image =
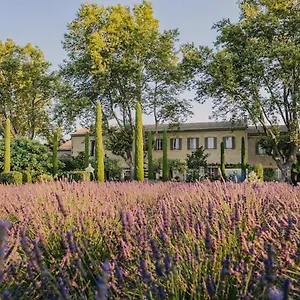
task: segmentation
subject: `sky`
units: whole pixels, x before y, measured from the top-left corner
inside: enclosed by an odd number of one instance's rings
[[[100,1],[60,0],[0,0],[0,40],[5,41],[9,38],[14,40],[18,44],[22,46],[29,43],[39,47],[44,53],[46,59],[52,63],[53,69],[57,69],[65,57],[65,53],[61,43],[66,32],[66,25],[74,19],[81,3],[89,3],[93,2],[103,5],[114,5],[119,3],[130,6],[142,2],[139,0],[104,0]],[[237,0],[152,0],[155,17],[159,20],[161,29],[173,29],[178,28],[180,33],[180,43],[193,42],[197,45],[201,45],[212,46],[216,36],[216,32],[211,29],[212,25],[216,22],[224,18],[229,18],[233,21],[237,21],[239,12],[237,2]],[[212,110],[212,103],[208,102],[202,105],[198,104],[194,104],[194,116],[187,121],[194,122],[208,121]],[[153,121],[151,117],[144,117],[144,123],[152,123]]]

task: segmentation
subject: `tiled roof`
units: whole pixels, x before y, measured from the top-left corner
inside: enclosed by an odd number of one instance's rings
[[[175,131],[183,131],[204,130],[219,130],[244,129],[246,128],[246,124],[242,122],[230,123],[232,122],[198,122],[196,123],[186,123],[180,124],[170,128],[170,124],[162,124],[158,125],[157,130],[159,131],[163,131],[164,129],[168,130],[169,129]],[[156,129],[155,125],[145,125],[144,128],[147,131],[155,131]]]
[[[264,130],[262,126],[248,126],[247,131],[250,134],[255,134],[264,133]],[[287,132],[287,127],[284,125],[279,125],[280,132]]]
[[[72,148],[72,142],[73,141],[69,140],[67,141],[61,145],[59,146],[58,150],[64,151],[71,150]]]
[[[89,129],[87,128],[83,128],[79,129],[75,132],[71,134],[71,136],[76,135],[84,135],[89,132]]]

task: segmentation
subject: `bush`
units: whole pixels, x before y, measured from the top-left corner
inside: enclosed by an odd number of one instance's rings
[[[90,173],[85,171],[72,171],[74,172],[69,172],[68,176],[70,181],[89,181],[90,179]]]
[[[258,181],[260,182],[264,181],[264,170],[262,164],[256,164],[254,169],[257,176]]]
[[[275,179],[275,170],[272,168],[265,168],[264,167],[263,172],[264,181],[268,182],[276,180]]]
[[[40,174],[48,173],[52,170],[51,153],[47,147],[39,142],[26,139],[22,138],[12,139],[11,144],[11,171],[15,171],[22,172],[25,170],[30,170],[32,176],[37,176]],[[4,140],[0,140],[0,172],[4,170]]]
[[[54,181],[54,179],[52,175],[46,174],[42,174],[37,176],[35,181],[38,182],[50,182]]]
[[[22,173],[16,171],[13,171],[9,172],[4,172],[0,174],[0,183],[5,184],[22,184]]]
[[[22,174],[22,183],[32,183],[32,177],[30,172],[28,171],[23,171]]]

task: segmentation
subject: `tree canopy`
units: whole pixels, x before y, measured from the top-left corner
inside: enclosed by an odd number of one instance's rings
[[[106,7],[95,4],[83,4],[77,14],[75,19],[68,25],[68,31],[65,35],[63,46],[67,54],[67,58],[64,63],[61,72],[64,84],[61,90],[60,100],[56,108],[56,115],[61,124],[66,126],[82,120],[84,125],[88,126],[94,122],[94,113],[96,101],[101,101],[103,112],[103,118],[107,121],[113,121],[116,127],[111,130],[110,136],[122,135],[126,137],[124,145],[110,148],[114,154],[120,154],[130,166],[133,162],[133,141],[128,140],[127,136],[132,137],[134,132],[134,110],[137,102],[141,102],[143,112],[153,115],[156,123],[168,121],[175,122],[183,121],[186,117],[192,113],[189,101],[180,97],[184,89],[185,83],[183,70],[180,65],[179,54],[175,49],[175,45],[178,35],[178,30],[168,30],[160,33],[158,20],[154,18],[152,4],[146,0],[131,9],[127,6],[119,5]],[[113,146],[115,143],[107,143]]]
[[[11,144],[11,171],[28,171],[34,176],[42,174],[51,172],[52,168],[52,156],[50,151],[47,146],[44,145],[37,141],[33,141],[28,139],[12,139]],[[3,171],[4,165],[4,140],[0,140],[0,171]]]
[[[23,47],[16,45],[12,39],[5,42],[0,42],[0,121],[10,117],[12,128],[12,132],[13,136],[25,137],[32,139],[38,136],[41,136],[48,132],[50,122],[49,109],[53,98],[55,94],[56,78],[54,74],[50,71],[50,63],[45,60],[42,52],[40,49],[29,44]]]
[[[185,65],[187,72],[195,76],[194,85],[197,91],[197,100],[202,102],[210,98],[214,99],[214,116],[236,119],[248,116],[250,123],[257,125],[261,132],[266,136],[262,142],[285,175],[295,159],[297,150],[299,146],[299,121],[300,103],[299,98],[300,62],[300,5],[299,1],[288,0],[284,1],[278,0],[246,0],[240,2],[240,21],[233,24],[230,20],[223,20],[214,25],[218,33],[214,50],[204,46],[197,48],[193,45],[186,45],[184,49],[185,53]],[[278,128],[281,123],[285,125],[286,133],[282,135],[282,129]]]

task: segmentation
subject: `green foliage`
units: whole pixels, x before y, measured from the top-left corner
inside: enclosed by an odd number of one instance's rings
[[[241,174],[244,181],[246,177],[247,162],[246,159],[245,139],[246,138],[242,137],[241,142]]]
[[[34,181],[37,182],[53,182],[54,180],[53,176],[49,174],[41,174],[37,176]]]
[[[163,181],[167,181],[169,176],[168,158],[168,141],[167,134],[166,130],[164,130],[163,135],[163,142],[162,140],[163,146],[162,144],[163,150],[163,175],[162,177]]]
[[[190,154],[188,154],[186,160],[187,168],[191,170],[199,170],[200,167],[204,167],[204,169],[207,165],[207,159],[209,155],[208,153],[205,153],[205,151],[203,147],[201,146],[195,150]]]
[[[64,165],[61,171],[64,172],[68,172],[76,170],[81,170],[84,168],[85,164],[85,159],[84,152],[79,152],[77,156],[75,157],[68,158],[63,160],[62,161]]]
[[[263,171],[263,178],[265,182],[270,182],[275,180],[275,170],[272,168],[264,168]]]
[[[212,98],[214,102],[214,117],[229,117],[233,120],[242,119],[247,116],[252,123],[259,126],[260,133],[269,139],[268,152],[277,164],[286,179],[300,144],[299,127],[299,118],[300,106],[298,101],[300,76],[298,61],[300,56],[300,49],[299,45],[300,33],[299,26],[294,26],[300,22],[300,13],[298,1],[262,0],[242,0],[240,19],[237,23],[233,23],[228,20],[222,20],[214,26],[218,33],[214,49],[203,47],[197,48],[192,45],[185,46],[184,64],[188,74],[192,73],[196,75],[193,83],[197,90],[197,100],[202,102]],[[288,130],[282,135],[279,125],[283,123]]]
[[[85,135],[85,139],[84,143],[85,147],[84,156],[84,167],[87,168],[89,164],[90,152],[89,145],[90,147],[90,138],[89,133],[86,133]]]
[[[108,135],[109,137],[105,142],[106,149],[112,151],[112,153],[118,156],[121,156],[128,164],[130,166],[132,162],[132,157],[131,153],[132,151],[133,137],[131,127],[127,125],[123,127],[110,127],[108,131]]]
[[[220,148],[221,154],[220,160],[221,162],[221,173],[223,178],[226,179],[225,163],[225,157],[224,142],[221,142]]]
[[[257,176],[257,178],[259,182],[263,182],[264,180],[264,170],[262,164],[256,164],[254,168],[254,170]]]
[[[11,126],[13,136],[23,137],[32,139],[38,136],[44,136],[49,130],[50,119],[48,111],[47,111],[51,104],[51,100],[56,92],[57,82],[56,75],[50,71],[50,63],[45,61],[43,53],[40,49],[29,44],[23,47],[16,45],[13,40],[8,40],[4,43],[0,42],[0,68],[1,72],[0,79],[0,88],[1,92],[0,103],[0,116],[10,116]]]
[[[136,108],[135,139],[135,179],[138,181],[144,181],[144,165],[143,136],[142,112],[142,111],[140,103],[137,103]]]
[[[35,177],[40,174],[50,172],[52,173],[52,154],[47,146],[44,145],[37,141],[33,141],[28,139],[12,139],[11,144],[11,171],[17,171],[22,172],[23,170],[27,170]],[[4,155],[4,141],[0,139],[0,171],[4,170],[4,165],[3,161]]]
[[[10,120],[8,119],[6,119],[5,131],[4,142],[5,140],[4,157],[4,172],[10,172],[11,166],[11,139],[10,134],[11,136],[11,131]]]
[[[152,132],[150,131],[148,131],[147,147],[148,161],[148,179],[151,180],[155,180],[155,175],[153,163],[153,144]]]
[[[96,179],[100,182],[104,182],[105,178],[104,169],[104,150],[103,146],[102,127],[102,112],[101,103],[97,101],[96,112],[96,131],[95,142],[96,162]]]
[[[16,171],[12,171],[10,172],[6,172],[0,173],[0,183],[3,184],[22,184],[22,173]]]
[[[23,171],[21,172],[22,174],[22,183],[32,183],[32,177],[30,172],[28,171]]]
[[[58,150],[58,133],[56,130],[53,135],[53,173],[52,173],[54,177],[57,176],[58,172],[58,158],[57,154]]]
[[[90,173],[85,171],[73,171],[68,173],[68,177],[70,181],[89,181],[90,179]]]
[[[121,175],[121,173],[123,170],[124,169],[120,166],[120,162],[118,159],[110,158],[105,158],[104,163],[106,178],[106,180],[113,180],[120,179]]]

